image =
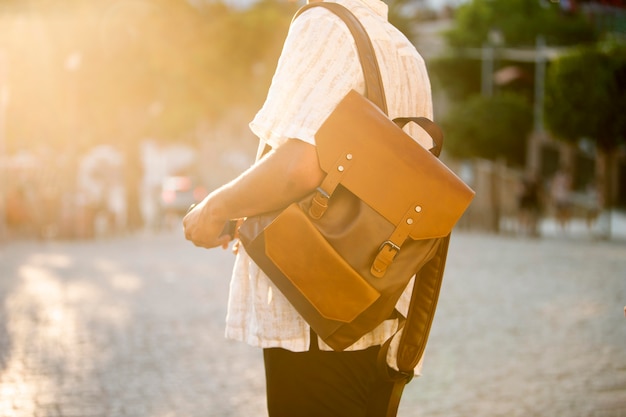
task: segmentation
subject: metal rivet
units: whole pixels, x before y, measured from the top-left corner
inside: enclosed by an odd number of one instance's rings
[[[422,207],[418,205],[418,206],[415,207],[415,211],[418,213],[420,213],[422,211]]]
[[[351,160],[353,157],[353,155],[349,153],[349,154],[346,155],[346,159],[349,160]]]
[[[407,224],[412,225],[413,223],[413,219],[411,218],[409,218],[406,220]]]
[[[340,165],[340,166],[337,167],[337,168],[339,172],[343,172],[344,171],[344,167]]]

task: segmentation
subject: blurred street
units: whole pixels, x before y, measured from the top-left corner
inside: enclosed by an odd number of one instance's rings
[[[261,110],[298,106],[301,90],[274,82],[278,58],[299,49],[287,36],[294,13],[303,1],[199,1],[141,0],[97,1],[8,0],[0,2],[0,417],[266,417],[262,351],[224,338],[226,304],[234,255],[230,251],[198,249],[183,239],[180,217],[211,192],[241,174],[253,164],[259,143],[249,124]],[[420,95],[426,114],[433,112],[446,137],[442,161],[477,193],[454,231],[440,301],[426,353],[423,374],[406,387],[398,417],[626,417],[626,112],[626,0],[489,0],[388,1],[388,19],[414,44],[420,56],[407,44],[398,51],[398,60],[426,64],[431,89]],[[385,58],[381,70],[386,83],[398,92],[404,77],[392,77],[398,62]],[[335,87],[340,78],[359,87],[351,74],[335,79],[331,67],[324,76]],[[284,88],[284,103],[276,108],[265,98]],[[382,29],[374,36],[378,49],[392,45],[381,38]],[[371,5],[382,18],[386,5]],[[284,136],[279,125],[269,136]]]
[[[246,417],[266,415],[261,351],[223,338],[226,298],[233,256],[230,251],[197,249],[185,241],[180,230],[158,233],[140,232],[130,236],[88,240],[45,241],[25,240],[0,245],[0,417]],[[626,417],[626,247],[625,241],[596,241],[586,236],[568,237],[555,234],[538,239],[508,237],[458,231],[453,235],[440,303],[426,353],[423,375],[407,386],[401,405],[399,417]]]

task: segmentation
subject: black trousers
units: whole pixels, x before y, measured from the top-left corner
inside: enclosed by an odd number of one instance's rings
[[[377,365],[378,346],[359,351],[343,352],[319,351],[315,345],[309,352],[293,352],[278,348],[264,349],[264,356],[269,417],[384,417],[386,412],[393,384],[381,378]]]

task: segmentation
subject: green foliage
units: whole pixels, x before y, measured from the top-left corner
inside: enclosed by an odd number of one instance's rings
[[[446,149],[456,157],[480,157],[489,159],[504,158],[512,165],[524,164],[526,140],[532,129],[532,111],[529,103],[534,96],[532,74],[535,66],[496,59],[494,70],[510,64],[523,69],[528,77],[513,84],[498,87],[496,96],[492,98],[480,97],[482,72],[479,48],[488,43],[500,46],[517,48],[534,47],[538,36],[542,35],[548,44],[561,46],[594,42],[596,38],[593,28],[582,16],[574,13],[564,13],[557,2],[533,0],[470,0],[459,7],[455,14],[453,28],[445,34],[446,40],[452,51],[453,55],[433,60],[428,64],[434,88],[441,88],[453,102],[458,103],[446,117],[443,123],[446,133]]]
[[[626,140],[626,68],[626,44],[608,43],[592,48],[580,48],[554,61],[549,67],[546,79],[545,116],[547,126],[555,135],[574,142],[583,137],[592,138],[602,150],[610,151]]]
[[[253,109],[260,106],[270,81],[295,5],[271,0],[261,2],[246,10],[233,9],[219,2],[206,2],[202,8],[193,7],[187,1],[155,0],[117,1],[113,2],[83,1],[52,2],[48,0],[31,0],[27,2],[7,1],[0,9],[0,41],[8,68],[7,82],[11,91],[7,111],[6,143],[9,150],[46,144],[58,148],[71,147],[80,149],[97,143],[119,143],[136,142],[148,136],[166,140],[179,140],[189,137],[198,125],[218,121],[233,108]]]
[[[489,41],[490,33],[494,30],[499,30],[507,46],[533,46],[538,35],[544,36],[548,44],[559,45],[570,45],[585,42],[591,42],[595,40],[595,35],[592,27],[582,16],[577,14],[563,13],[560,9],[558,3],[533,0],[473,0],[460,6],[456,14],[454,28],[446,34],[449,44],[454,47],[479,47]]]
[[[532,128],[532,110],[526,101],[518,95],[501,93],[493,97],[474,96],[466,102],[456,106],[447,114],[441,124],[445,135],[445,150],[453,156],[461,158],[468,158],[479,157],[493,160],[504,157],[508,164],[516,166],[523,166],[525,162],[526,140]]]
[[[386,4],[388,5],[388,20],[409,39],[413,40],[416,36],[415,26],[415,22],[421,19],[422,14],[425,9],[424,0],[386,0]]]
[[[456,13],[453,28],[444,35],[452,51],[452,55],[434,59],[429,65],[435,86],[442,89],[452,100],[464,100],[473,95],[481,92],[481,71],[480,48],[487,43],[501,42],[499,46],[506,47],[534,47],[538,35],[542,35],[549,45],[567,45],[575,43],[594,41],[595,36],[589,23],[580,16],[561,12],[558,4],[532,0],[472,0],[460,6]],[[527,79],[526,85],[515,86],[523,96],[533,94],[532,79]],[[495,60],[495,70],[506,65],[522,65],[518,63]],[[529,75],[534,71],[530,67]]]
[[[442,56],[431,60],[428,65],[430,77],[433,85],[433,89],[442,89],[451,100],[458,101],[463,100],[472,95],[480,93],[481,89],[481,64],[480,60],[457,57]]]

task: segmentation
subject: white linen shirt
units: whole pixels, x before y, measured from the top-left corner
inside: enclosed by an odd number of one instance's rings
[[[300,15],[290,27],[265,103],[250,124],[250,128],[260,139],[260,150],[267,144],[275,148],[292,137],[315,145],[315,133],[345,95],[352,89],[364,94],[365,88],[364,79],[353,38],[344,22],[330,11],[322,8],[313,8]],[[240,244],[231,280],[226,325],[226,337],[244,342],[262,348],[279,347],[293,351],[307,351],[310,343],[310,330],[308,325],[279,291],[249,257]],[[404,35],[387,22],[387,5],[379,0],[335,0],[352,11],[365,27],[372,41],[380,68],[390,117],[423,116],[432,119],[432,103],[430,85],[424,61]],[[383,343],[396,331],[397,320],[388,320],[345,350],[358,350]],[[429,149],[432,145],[430,138],[413,123],[405,129],[420,143]],[[411,283],[395,307],[406,316],[410,298]],[[395,364],[396,339],[387,358],[391,365]],[[320,339],[320,349],[331,350]]]

